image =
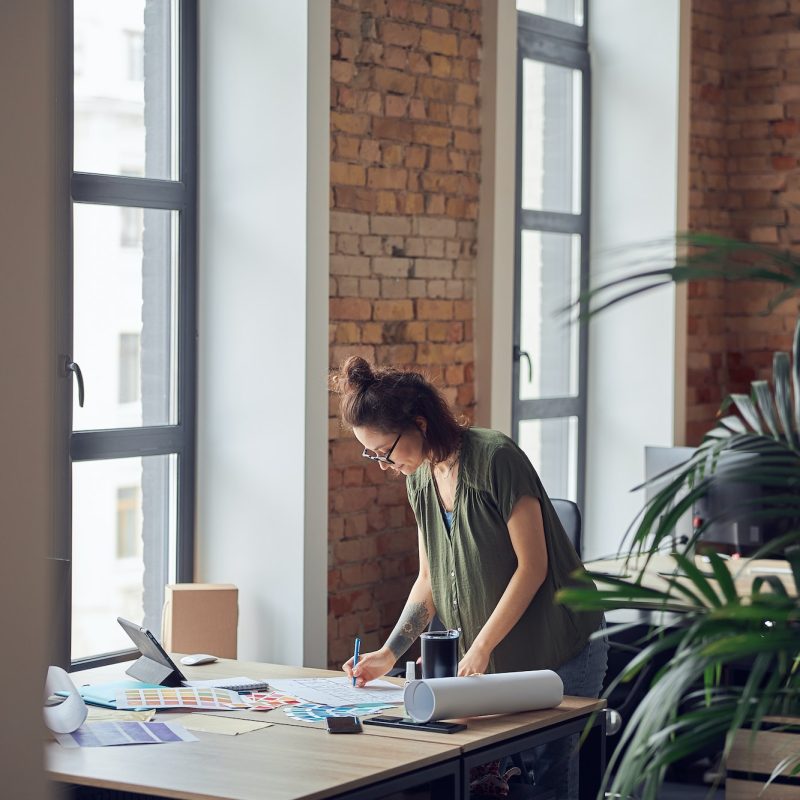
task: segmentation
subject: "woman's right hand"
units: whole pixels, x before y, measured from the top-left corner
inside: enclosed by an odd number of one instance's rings
[[[342,668],[350,678],[356,677],[356,686],[360,688],[369,682],[385,675],[392,669],[396,660],[391,651],[384,647],[379,650],[360,655],[357,665],[353,668],[353,658],[349,659]]]

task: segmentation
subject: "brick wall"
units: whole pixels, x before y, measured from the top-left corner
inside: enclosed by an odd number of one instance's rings
[[[690,229],[714,231],[744,240],[794,249],[800,241],[800,4],[795,0],[695,0],[693,7],[690,197]],[[751,379],[770,377],[773,351],[788,348],[800,305],[794,298],[768,315],[759,315],[775,292],[774,286],[733,284],[726,286],[705,282],[689,287],[687,441],[694,444],[710,426],[721,398],[729,391],[748,391]]]
[[[351,354],[360,354],[378,363],[420,367],[434,379],[457,408],[471,418],[474,403],[473,295],[480,160],[478,85],[480,66],[480,0],[425,1],[391,0],[336,0],[332,3],[331,70],[331,218],[330,363],[333,369]],[[360,635],[367,650],[380,645],[396,621],[418,567],[415,523],[406,498],[405,484],[360,459],[360,448],[350,432],[339,429],[336,398],[330,401],[329,596],[329,664],[336,668],[352,654],[353,636]]]
[[[719,0],[694,0],[692,16],[692,62],[690,107],[689,226],[691,230],[710,231],[723,235],[731,235],[728,201],[728,178],[727,99],[726,95],[728,24],[724,3]],[[688,288],[687,319],[687,442],[697,443],[713,420],[727,387],[727,339],[725,333],[725,310],[724,287],[720,282],[703,281],[690,284]]]
[[[728,86],[730,154],[729,160],[731,224],[735,237],[796,250],[800,237],[800,170],[797,165],[800,154],[800,3],[786,0],[756,0],[731,4],[731,31]],[[767,315],[759,315],[776,292],[774,286],[752,285],[732,286],[726,291],[729,376],[731,391],[748,391],[751,379],[771,377],[772,354],[777,349],[790,349],[790,338],[800,307],[796,298]]]

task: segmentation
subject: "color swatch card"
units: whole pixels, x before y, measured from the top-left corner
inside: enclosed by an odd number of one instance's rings
[[[377,713],[393,707],[392,705],[367,703],[356,706],[345,706],[333,707],[325,705],[311,704],[305,704],[297,706],[284,707],[284,712],[293,719],[308,722],[320,722],[329,717],[363,716]]]
[[[115,746],[137,744],[158,744],[188,741],[198,741],[197,737],[190,733],[181,725],[173,723],[128,721],[124,722],[99,721],[101,722],[86,722],[76,731],[66,734],[56,734],[56,738],[62,746],[69,748]]]
[[[248,704],[252,710],[267,711],[284,706],[293,706],[301,704],[303,702],[297,698],[277,691],[271,691],[267,692],[255,692],[245,695],[240,695],[240,699]]]
[[[145,707],[166,709],[171,708],[200,708],[206,710],[219,710],[242,709],[250,707],[236,692],[218,688],[160,687],[156,689],[127,689],[117,693],[116,702],[117,709],[125,709]]]

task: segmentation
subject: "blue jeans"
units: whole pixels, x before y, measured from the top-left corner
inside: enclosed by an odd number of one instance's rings
[[[577,800],[579,779],[577,750],[578,734],[567,738],[543,745],[523,754],[524,764],[532,766],[536,785],[554,790],[557,800]],[[564,685],[564,694],[596,698],[600,694],[607,667],[608,639],[604,636],[589,641],[584,649],[574,658],[556,670]],[[606,628],[603,621],[601,628]]]

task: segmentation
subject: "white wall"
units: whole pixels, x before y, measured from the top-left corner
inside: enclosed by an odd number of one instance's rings
[[[327,3],[274,0],[200,0],[199,75],[200,225],[197,581],[236,583],[240,592],[239,657],[290,664],[322,665],[326,662],[327,566],[327,372],[329,73],[330,10]]]
[[[483,48],[481,74],[481,180],[478,229],[478,251],[476,263],[476,325],[475,329],[476,389],[476,424],[511,433],[512,411],[512,365],[515,211],[515,166],[514,159],[516,136],[516,10],[514,0],[484,0],[482,23]]]
[[[6,0],[2,7],[0,30],[0,105],[5,111],[0,129],[0,239],[2,246],[0,269],[0,433],[3,456],[0,466],[0,507],[2,511],[0,573],[0,628],[3,632],[3,657],[0,661],[0,684],[15,688],[4,699],[2,713],[8,727],[0,753],[1,795],[19,800],[38,800],[51,794],[43,776],[41,700],[47,661],[47,597],[44,557],[53,541],[54,507],[53,466],[55,458],[54,431],[57,358],[55,348],[55,275],[60,252],[57,232],[60,224],[56,187],[56,158],[59,152],[59,114],[64,110],[56,101],[64,21],[63,4],[57,0]]]
[[[591,258],[592,283],[619,272],[623,261],[635,260],[639,244],[675,234],[677,220],[679,56],[680,50],[680,0],[643,3],[639,0],[605,0],[590,5],[590,48],[592,60],[592,153]],[[643,479],[644,445],[673,445],[675,353],[675,315],[674,290],[666,287],[651,295],[628,301],[594,319],[590,326],[587,491],[585,515],[585,558],[615,552],[626,529],[643,503],[642,493],[632,495],[629,490]]]

